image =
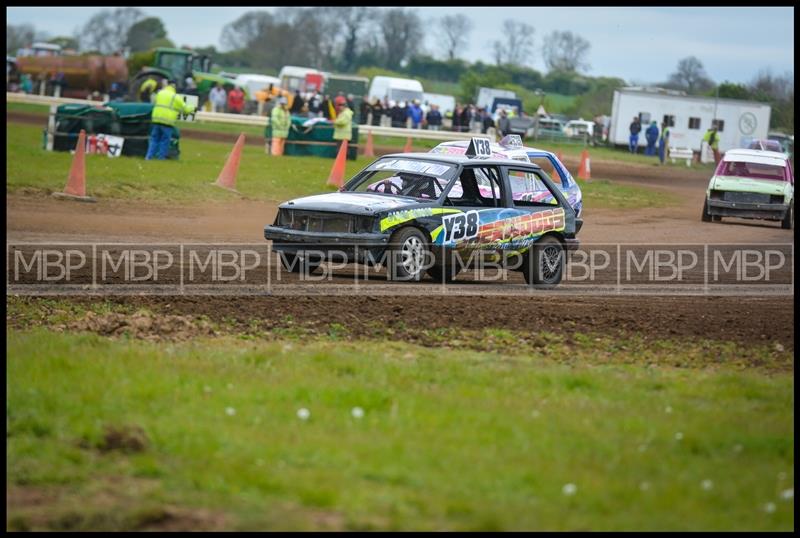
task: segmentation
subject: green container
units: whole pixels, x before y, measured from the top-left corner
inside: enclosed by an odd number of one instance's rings
[[[334,128],[333,123],[318,123],[309,127],[302,126],[309,118],[297,116],[291,116],[291,125],[283,154],[293,156],[313,156],[327,158],[336,158],[337,154],[336,142],[333,138]],[[347,155],[347,160],[356,160],[358,152],[357,142],[358,138],[358,126],[354,124],[352,138],[349,144]],[[265,136],[268,144],[271,140],[272,134],[271,127],[268,123],[265,130]]]

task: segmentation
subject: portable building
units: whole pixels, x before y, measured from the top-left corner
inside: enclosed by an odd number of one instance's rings
[[[719,150],[723,152],[729,149],[747,147],[752,140],[767,138],[772,108],[767,104],[760,102],[687,95],[681,92],[656,88],[629,87],[615,90],[613,98],[609,142],[616,145],[629,145],[630,127],[634,117],[640,118],[642,127],[638,142],[639,146],[646,146],[645,131],[652,121],[656,121],[660,132],[662,122],[666,122],[670,129],[670,146],[700,151],[703,136],[712,125],[718,125]]]

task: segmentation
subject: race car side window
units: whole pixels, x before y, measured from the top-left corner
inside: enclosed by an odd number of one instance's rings
[[[527,171],[512,169],[508,169],[509,184],[511,188],[513,203],[515,207],[548,206],[558,205],[558,200],[544,181],[538,171]]]
[[[502,186],[497,169],[493,167],[465,167],[460,176],[452,185],[445,201],[445,205],[465,207],[504,207]]]
[[[559,184],[563,184],[563,182],[560,173],[557,169],[554,162],[553,162],[547,157],[541,156],[543,157],[532,157],[530,162],[537,164],[544,170],[550,171],[549,176],[554,183]]]

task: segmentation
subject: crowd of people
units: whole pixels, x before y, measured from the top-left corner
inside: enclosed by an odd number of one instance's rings
[[[656,121],[652,121],[645,131],[645,135],[646,145],[644,155],[651,156],[658,156],[660,163],[664,165],[669,139],[669,126],[666,122],[662,121],[660,131]],[[636,154],[638,151],[639,134],[642,130],[641,119],[637,116],[635,116],[629,127],[630,136],[629,139],[629,152]]]
[[[486,109],[470,104],[463,105],[457,102],[455,109],[442,111],[438,105],[416,99],[408,101],[398,101],[386,99],[375,99],[370,103],[366,97],[361,103],[359,120],[366,124],[379,126],[418,129],[441,130],[448,127],[451,131],[466,132],[487,133],[488,129],[497,127],[495,120]]]

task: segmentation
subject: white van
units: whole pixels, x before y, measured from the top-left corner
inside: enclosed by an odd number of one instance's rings
[[[453,112],[455,109],[456,101],[454,96],[444,94],[424,93],[423,102],[426,102],[430,105],[437,105],[443,117],[445,116],[446,112]]]
[[[245,105],[245,114],[250,114],[256,111],[258,107],[255,93],[267,89],[271,84],[276,88],[280,88],[281,81],[278,77],[256,74],[239,74],[234,79],[233,83],[244,89],[246,102]]]
[[[256,74],[238,74],[235,78],[233,83],[245,89],[248,99],[255,100],[255,96],[256,92],[266,89],[271,84],[276,88],[280,87],[281,81],[278,77]]]
[[[382,101],[385,97],[390,101],[395,101],[399,103],[416,99],[422,102],[424,95],[422,84],[418,80],[381,76],[374,77],[370,86],[368,95],[370,103],[377,99]]]
[[[280,79],[282,88],[291,92],[298,90],[302,92],[306,92],[306,74],[318,74],[323,77],[323,73],[317,70],[317,69],[294,66],[285,66],[280,70],[278,78]]]

